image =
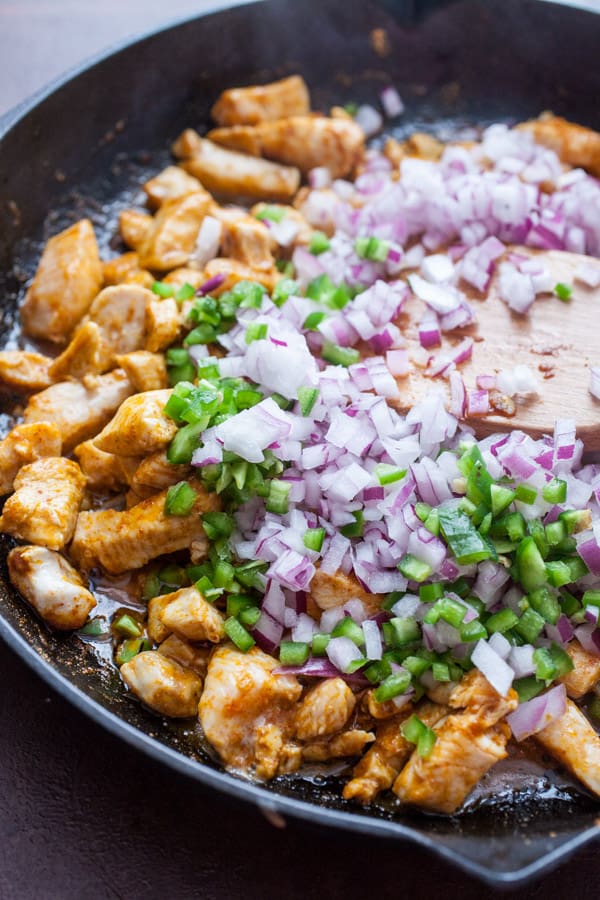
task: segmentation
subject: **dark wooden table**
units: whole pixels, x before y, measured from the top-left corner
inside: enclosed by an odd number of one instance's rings
[[[379,842],[337,832],[314,831],[291,822],[284,830],[276,830],[254,809],[223,799],[148,760],[97,727],[50,690],[3,644],[0,648],[0,899],[102,900],[108,898],[184,900],[198,896],[204,900],[344,898],[444,897],[465,900],[492,896],[492,891],[412,846]],[[59,0],[0,0],[0,114],[68,67],[129,34],[148,31],[166,21],[199,11],[207,4],[199,0]],[[599,897],[597,847],[591,847],[535,886],[503,895],[530,900],[552,897],[591,900]]]

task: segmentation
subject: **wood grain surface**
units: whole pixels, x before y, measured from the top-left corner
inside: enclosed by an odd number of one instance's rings
[[[309,829],[290,822],[284,831],[275,830],[257,811],[207,791],[142,756],[85,718],[46,686],[3,644],[0,651],[0,900],[103,900],[108,897],[138,900],[202,898],[206,900],[281,900],[392,898],[403,896],[419,899],[441,894],[448,900],[481,900],[495,893],[413,846],[375,841],[338,832]],[[0,113],[6,110],[64,70],[132,33],[148,32],[161,24],[216,4],[195,0],[29,0],[0,0]],[[597,848],[590,847],[537,885],[497,895],[518,900],[540,900],[549,896],[590,900],[597,897]]]

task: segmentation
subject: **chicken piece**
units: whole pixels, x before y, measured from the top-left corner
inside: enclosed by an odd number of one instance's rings
[[[0,442],[0,496],[12,492],[14,481],[21,467],[42,458],[60,456],[62,445],[61,435],[56,425],[48,423],[38,423],[40,424],[18,425]]]
[[[167,348],[178,338],[181,327],[181,314],[176,301],[172,298],[155,300],[148,304],[146,312],[146,335],[145,350],[155,353]]]
[[[177,431],[177,424],[164,414],[164,407],[172,393],[170,389],[139,393],[126,399],[113,418],[97,436],[93,442],[99,450],[124,456],[143,456],[166,448]]]
[[[483,727],[493,726],[518,706],[518,696],[514,690],[510,689],[506,697],[501,697],[482,674],[478,670],[474,669],[468,673],[452,691],[448,703],[452,709],[465,709],[476,716]]]
[[[97,434],[125,399],[133,393],[133,388],[124,370],[117,369],[107,374],[94,378],[86,378],[83,383],[75,381],[63,382],[54,385],[30,398],[24,413],[24,423],[29,424],[42,422],[53,423],[59,428],[63,442],[63,452],[67,453],[77,444]]]
[[[571,700],[567,699],[567,707],[565,713],[534,735],[534,740],[540,744],[591,791],[600,797],[600,737],[581,711]]]
[[[8,553],[7,561],[10,580],[13,585],[50,627],[60,630],[73,630],[82,627],[91,611],[96,606],[96,600],[86,587],[80,575],[60,554],[42,547],[30,545],[16,547]]]
[[[447,709],[432,703],[424,702],[416,709],[410,704],[394,716],[380,722],[377,727],[375,742],[354,768],[352,778],[344,787],[343,795],[345,799],[354,799],[362,803],[369,803],[381,792],[390,788],[402,767],[414,749],[412,744],[406,741],[401,732],[401,725],[415,712],[428,727],[432,727],[447,714]]]
[[[406,147],[407,155],[417,157],[424,160],[437,161],[442,155],[445,148],[445,145],[433,136],[426,133],[414,132],[406,141]]]
[[[198,269],[186,267],[182,267],[171,271],[162,279],[164,283],[171,284],[177,289],[181,288],[185,284],[189,284],[196,290],[200,287],[205,280],[203,272]]]
[[[140,263],[144,268],[165,272],[178,267],[185,266],[194,248],[200,226],[210,207],[212,200],[209,194],[203,191],[185,194],[165,201],[155,216],[153,226],[143,244],[139,247]]]
[[[365,746],[375,740],[375,733],[358,729],[352,729],[325,740],[317,740],[302,747],[302,758],[308,762],[325,762],[331,759],[356,756],[362,752]]]
[[[227,223],[224,228],[221,246],[221,250],[224,256],[232,257],[256,269],[271,271],[274,266],[274,260],[271,251],[271,240],[268,229],[262,222],[246,214],[243,219]]]
[[[352,691],[341,677],[324,680],[310,690],[301,701],[296,716],[296,738],[305,741],[331,735],[342,730],[354,710],[356,703],[356,699]]]
[[[51,362],[48,371],[53,382],[59,382],[71,378],[80,379],[88,373],[99,373],[103,369],[101,360],[102,356],[102,335],[98,326],[93,322],[87,322],[77,328],[67,348]]]
[[[393,791],[402,801],[436,812],[450,814],[457,810],[483,775],[498,761],[507,757],[506,745],[510,736],[508,725],[498,724],[490,728],[483,726],[476,714],[466,712],[449,716],[435,729],[437,738],[429,757],[421,757],[415,749],[408,762],[394,782]]]
[[[187,128],[183,131],[172,145],[171,150],[173,155],[178,159],[182,160],[193,156],[201,150],[203,140],[195,130]]]
[[[133,251],[121,255],[110,260],[102,263],[102,267],[104,284],[108,286],[131,283],[132,284],[139,284],[144,287],[151,288],[155,280],[153,275],[149,272],[141,268],[139,264],[139,255]]]
[[[162,613],[171,601],[173,596],[172,594],[165,594],[154,597],[149,600],[147,610],[148,614],[147,619],[147,632],[152,641],[158,644],[163,642],[170,635],[170,630],[162,621]]]
[[[220,125],[252,124],[278,119],[284,116],[307,114],[310,110],[310,100],[307,86],[302,76],[295,75],[264,85],[254,85],[246,87],[237,87],[223,91],[211,110],[211,116]]]
[[[516,127],[530,132],[536,142],[549,148],[555,152],[563,163],[573,167],[580,167],[585,169],[595,176],[600,178],[600,133],[551,114],[544,114],[540,118],[523,123]]]
[[[37,391],[45,389],[52,384],[52,379],[49,374],[49,368],[53,360],[41,354],[27,351],[0,351],[0,383],[19,391]]]
[[[135,251],[139,251],[149,237],[154,227],[154,221],[152,216],[145,212],[131,209],[126,209],[121,212],[119,216],[119,232],[124,243],[130,248]]]
[[[269,780],[277,774],[283,775],[297,771],[302,761],[301,748],[296,744],[286,741],[281,729],[278,725],[270,723],[256,725],[254,736],[254,750],[256,761],[255,775],[258,780]]]
[[[159,451],[143,459],[135,470],[131,479],[131,486],[140,496],[149,491],[153,493],[162,490],[187,478],[191,472],[190,467],[186,465],[177,465],[169,462],[164,451]]]
[[[191,513],[186,516],[168,516],[164,511],[166,490],[123,511],[110,509],[80,512],[69,554],[81,569],[89,570],[100,564],[110,574],[119,574],[128,570],[140,568],[156,557],[188,548],[194,540],[200,556],[200,546],[206,556],[207,543],[199,514],[219,509],[219,500],[216,494],[205,494],[196,484],[194,488],[197,498]]]
[[[313,116],[291,116],[271,122],[266,122],[253,126],[237,126],[215,129],[208,133],[208,139],[214,143],[229,149],[267,158],[299,169],[304,174],[316,167],[323,166],[329,170],[333,178],[340,178],[351,174],[362,158],[364,151],[364,132],[354,121]]]
[[[225,280],[215,288],[210,291],[211,296],[218,296],[230,290],[240,281],[248,280],[257,282],[263,285],[270,293],[281,276],[274,267],[271,271],[253,269],[244,263],[228,258],[213,258],[206,266],[203,273],[203,281],[208,281],[216,276],[223,275]]]
[[[370,594],[364,590],[356,579],[339,571],[333,574],[325,573],[318,568],[310,584],[310,595],[320,609],[323,610],[342,605],[353,598],[361,600],[369,614],[373,614],[381,610],[381,604],[384,599],[382,595]]]
[[[159,652],[150,650],[142,652],[121,666],[120,673],[123,680],[134,696],[151,709],[165,716],[176,718],[186,718],[195,716],[202,687],[201,679],[194,672]]]
[[[138,285],[120,285],[106,288],[101,291],[90,306],[88,317],[100,329],[101,343],[101,358],[100,362],[103,371],[114,365],[116,355],[125,354],[140,350],[144,347],[147,309],[157,297],[150,290]]]
[[[192,193],[204,193],[201,182],[187,173],[179,166],[170,165],[143,185],[143,189],[147,196],[150,205],[154,208],[159,208],[165,201],[174,199]]]
[[[89,489],[97,491],[119,491],[124,487],[128,486],[139,463],[138,458],[119,456],[111,453],[107,453],[97,448],[91,439],[75,447],[73,452],[86,479],[86,484]]]
[[[255,156],[250,156],[228,150],[210,141],[198,137],[193,154],[183,160],[183,168],[196,177],[212,192],[233,198],[268,199],[287,201],[293,197],[300,184],[300,173],[297,168],[276,164]]]
[[[55,550],[60,550],[68,543],[74,531],[85,484],[85,479],[77,463],[62,457],[48,457],[37,460],[22,468],[14,480],[15,492],[5,502],[0,520],[0,530],[12,535],[17,538]]]
[[[27,293],[20,312],[24,330],[30,335],[59,343],[64,342],[87,310],[102,284],[102,269],[93,227],[89,219],[84,219],[50,239],[45,246],[35,277]]]
[[[245,771],[252,768],[264,778],[271,777],[284,768],[288,760],[285,746],[293,728],[294,707],[302,692],[302,687],[294,676],[272,675],[278,662],[254,646],[248,653],[239,652],[231,643],[216,648],[210,660],[199,707],[199,719],[206,738],[218,753],[226,766]]]
[[[192,670],[203,679],[207,670],[211,649],[206,647],[197,647],[184,640],[175,634],[171,634],[165,640],[161,642],[158,648],[158,652],[171,659],[177,662],[181,665]]]
[[[600,680],[600,658],[587,652],[575,638],[565,648],[574,665],[574,669],[559,679],[565,685],[568,695],[574,699],[579,699],[594,688]]]
[[[168,384],[167,368],[164,356],[158,353],[154,353],[143,350],[115,356],[115,363],[125,371],[134,388],[138,392],[144,392],[158,390],[167,388]]]
[[[208,641],[212,643],[219,643],[225,636],[223,625],[224,619],[222,614],[214,606],[210,604],[194,586],[184,588],[169,595],[171,601],[159,612],[159,617],[168,630],[185,639],[193,641]]]

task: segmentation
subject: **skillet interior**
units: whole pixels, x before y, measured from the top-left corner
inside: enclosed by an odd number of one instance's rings
[[[0,319],[3,343],[12,338],[14,318],[24,279],[32,274],[44,238],[84,213],[94,219],[104,251],[108,249],[119,208],[140,200],[137,189],[147,171],[155,171],[168,159],[167,144],[184,126],[206,124],[210,104],[223,87],[301,72],[309,82],[315,107],[346,100],[373,101],[383,85],[396,83],[407,105],[398,133],[424,128],[446,138],[464,126],[533,116],[546,107],[589,125],[600,127],[600,73],[596,64],[600,17],[531,0],[467,0],[444,7],[418,23],[412,21],[413,2],[349,3],[339,0],[270,1],[239,7],[162,31],[91,66],[15,119],[0,141]],[[225,775],[194,738],[144,711],[124,695],[116,672],[100,663],[93,651],[75,637],[50,635],[12,593],[3,567],[0,573],[0,633],[47,680],[106,726],[173,766],[201,780],[275,810],[368,833],[410,837],[455,860],[461,866],[495,883],[519,880],[557,860],[596,834],[597,805],[585,797],[539,783],[527,792],[505,794],[500,802],[452,819],[402,813],[388,803],[365,812],[343,802],[336,779],[280,780],[264,790]],[[373,50],[373,29],[385,28],[390,53],[382,56]],[[0,543],[2,560],[8,546]]]

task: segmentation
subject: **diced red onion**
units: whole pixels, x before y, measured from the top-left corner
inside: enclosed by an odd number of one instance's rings
[[[218,254],[223,228],[222,222],[212,216],[208,215],[203,219],[189,262],[194,266],[200,269],[204,268],[208,262],[217,256]]]
[[[363,632],[365,640],[365,656],[370,660],[378,660],[382,658],[383,652],[383,647],[381,635],[379,627],[373,620],[365,620],[362,625]]]
[[[253,629],[252,634],[258,644],[265,652],[272,653],[280,644],[284,628],[283,623],[278,622],[269,615],[265,611],[261,611],[261,615]]]
[[[195,293],[198,295],[203,296],[220,287],[226,281],[226,275],[222,273],[218,273],[199,286]]]
[[[563,684],[553,687],[548,691],[526,702],[520,704],[517,709],[507,716],[507,721],[515,738],[519,742],[532,735],[536,734],[566,713],[566,690]]]
[[[485,640],[479,640],[472,654],[471,659],[472,663],[484,676],[497,693],[504,697],[508,694],[513,681],[514,675],[513,671],[510,667],[494,649]]]
[[[396,88],[390,85],[383,89],[380,94],[381,103],[385,114],[387,118],[393,118],[400,115],[404,112],[405,107],[401,97]]]
[[[361,658],[362,654],[359,649],[350,638],[344,637],[331,638],[326,648],[326,654],[331,663],[341,672],[347,672],[351,662]]]
[[[516,678],[522,678],[534,674],[536,670],[536,666],[533,655],[535,649],[530,645],[526,645],[511,648],[507,661],[510,666],[513,670]]]
[[[383,124],[383,120],[381,114],[373,107],[367,104],[359,106],[353,120],[361,127],[367,137],[370,137],[380,131]]]
[[[597,399],[600,399],[600,367],[592,366],[590,369],[589,392]]]
[[[590,653],[596,656],[600,656],[600,629],[592,624],[580,625],[575,630],[575,636],[585,650]]]
[[[467,416],[481,416],[490,413],[489,392],[486,390],[467,390],[466,413]]]

